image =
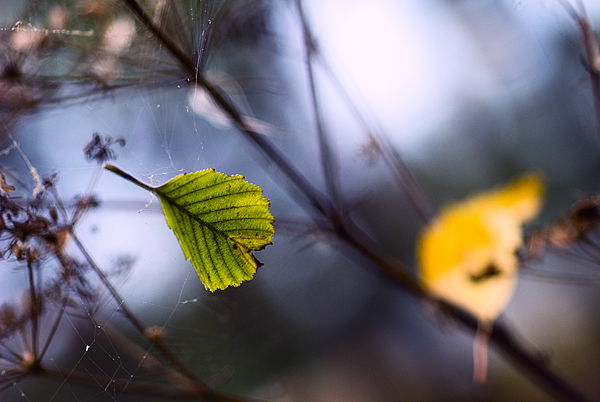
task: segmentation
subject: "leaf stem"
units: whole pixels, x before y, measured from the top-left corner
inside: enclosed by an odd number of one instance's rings
[[[114,173],[121,177],[142,188],[148,191],[153,193],[155,192],[155,188],[142,182],[128,173],[122,170],[116,166],[107,162],[104,166],[104,170],[105,169]]]

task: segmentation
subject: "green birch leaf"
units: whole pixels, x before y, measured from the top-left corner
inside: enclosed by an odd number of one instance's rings
[[[274,232],[272,216],[269,212],[269,200],[264,197],[260,187],[245,181],[242,175],[229,176],[210,169],[177,176],[160,187],[150,187],[112,165],[106,164],[105,168],[154,193],[159,199],[168,224],[177,237],[187,259],[191,260],[201,281],[208,290],[213,291],[231,286],[239,286],[243,281],[251,279],[258,268],[262,265],[253,255],[252,250],[260,250],[271,243]]]

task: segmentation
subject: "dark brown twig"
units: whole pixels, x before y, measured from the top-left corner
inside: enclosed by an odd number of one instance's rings
[[[315,57],[318,53],[317,45],[306,21],[301,0],[296,0],[296,7],[301,18],[305,52],[305,66],[315,124],[321,155],[321,163],[324,177],[329,196],[338,210],[343,210],[343,205],[339,179],[339,167],[337,158],[332,148],[329,137],[325,131],[322,116],[317,90],[316,78],[314,68]]]
[[[600,49],[596,35],[593,29],[583,6],[583,4],[579,3],[579,10],[575,10],[572,6],[564,1],[559,1],[576,23],[580,32],[587,63],[587,67],[593,99],[597,126],[598,137],[600,140]]]
[[[338,237],[365,257],[396,284],[420,299],[431,299],[431,297],[407,267],[378,249],[370,238],[347,217],[343,216],[332,201],[313,186],[289,161],[286,157],[263,136],[249,129],[243,120],[239,111],[227,101],[219,89],[209,83],[190,58],[169,39],[151,20],[136,0],[122,0],[163,46],[178,60],[185,71],[195,78],[196,84],[205,88],[211,95],[213,99],[230,117],[241,131],[246,134],[270,161],[279,167],[282,172],[304,196],[311,206],[323,215],[332,225]],[[491,343],[498,348],[524,371],[528,377],[534,378],[541,387],[551,394],[563,400],[576,401],[588,400],[558,376],[551,373],[546,364],[529,354],[500,327],[496,335],[492,334]],[[461,322],[474,333],[477,329],[477,320],[469,314],[453,306],[446,308],[448,315]]]
[[[39,364],[38,347],[38,333],[40,310],[39,312],[40,307],[37,289],[35,281],[34,263],[28,258],[27,266],[28,278],[29,282],[30,302],[31,330],[32,331],[31,338],[31,352],[34,359],[33,365]]]
[[[314,59],[318,62],[325,72],[329,80],[355,118],[361,126],[364,132],[376,145],[377,151],[381,152],[383,160],[391,173],[398,187],[403,190],[408,201],[423,225],[427,223],[434,217],[434,209],[424,190],[412,174],[401,155],[390,142],[387,136],[378,124],[369,125],[361,112],[353,101],[345,88],[342,84],[324,55],[319,51],[319,47],[315,46],[315,51]],[[308,31],[311,37],[315,41],[307,22],[302,23]],[[300,18],[306,18],[302,14]]]

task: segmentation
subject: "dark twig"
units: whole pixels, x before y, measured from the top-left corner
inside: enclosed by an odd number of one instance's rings
[[[31,339],[31,352],[34,359],[33,365],[37,365],[39,361],[38,352],[38,332],[40,309],[39,301],[37,291],[37,287],[35,283],[34,267],[30,257],[28,258],[27,267],[30,296],[30,309],[32,338]]]
[[[315,50],[317,52],[314,59],[318,60],[334,87],[365,132],[375,144],[378,151],[382,153],[383,160],[392,174],[397,186],[404,191],[409,203],[420,219],[421,223],[425,224],[431,220],[435,214],[434,209],[424,190],[414,177],[405,163],[401,155],[390,142],[389,138],[376,123],[373,128],[367,122],[362,113],[357,107],[333,70],[330,64],[316,45]],[[307,22],[303,22],[303,25],[309,29]],[[302,14],[300,18],[305,18]]]
[[[508,327],[499,321],[496,321],[491,334],[490,344],[502,351],[510,360],[514,365],[518,367],[533,381],[545,390],[556,399],[562,401],[590,401],[590,399],[575,389],[559,376],[552,372],[549,367],[549,363],[544,354],[523,346],[511,333]],[[465,326],[470,329],[477,325],[477,321],[473,316],[454,306],[444,302],[439,302],[443,310],[447,312]]]
[[[317,87],[314,66],[315,57],[318,53],[317,45],[306,21],[301,0],[296,0],[296,5],[302,24],[302,28],[305,52],[305,65],[315,123],[321,154],[321,163],[326,184],[330,198],[338,210],[342,210],[343,206],[339,178],[339,167],[337,158],[330,143],[330,139],[325,131],[317,91]]]
[[[75,233],[71,232],[71,236],[78,248],[85,258],[92,269],[100,279],[118,305],[120,310],[136,329],[139,333],[144,334],[147,327],[142,322],[133,311],[129,308],[127,303],[121,297],[117,291],[101,269],[97,265],[88,252]],[[173,367],[187,377],[198,382],[200,387],[205,387],[192,371],[189,370],[166,346],[161,340],[154,340],[153,344],[157,349],[169,362]]]
[[[587,66],[593,98],[599,140],[600,138],[600,49],[596,35],[591,25],[582,3],[579,2],[579,11],[575,10],[571,5],[563,1],[559,1],[574,20],[579,28],[586,58]]]
[[[206,80],[202,71],[198,70],[192,59],[183,53],[151,20],[136,0],[122,0],[165,48],[180,62],[183,69],[195,78],[196,84],[202,86],[209,92],[213,99],[234,122],[239,129],[248,136],[270,161],[276,165],[304,196],[307,201],[331,223],[338,237],[373,263],[388,277],[395,283],[419,298],[430,299],[429,293],[425,290],[407,267],[379,250],[364,232],[338,211],[333,203],[319,191],[296,169],[283,154],[264,137],[248,128],[238,110],[226,100],[221,91]],[[507,337],[500,337],[505,333],[500,330],[500,335],[492,335],[491,342],[514,361],[522,363],[516,366],[521,368],[527,375],[537,379],[541,387],[554,395],[558,395],[569,401],[585,401],[586,398],[555,375],[551,375],[545,364],[534,358],[515,342],[506,342]],[[451,306],[446,310],[449,315],[463,323],[474,333],[477,329],[477,320],[469,314]]]

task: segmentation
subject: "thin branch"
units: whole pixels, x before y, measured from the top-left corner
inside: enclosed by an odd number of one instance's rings
[[[330,143],[330,139],[325,131],[317,93],[316,80],[314,69],[314,63],[315,57],[318,53],[317,44],[309,28],[303,9],[301,0],[296,0],[296,5],[302,25],[305,53],[305,65],[315,123],[321,154],[321,163],[326,185],[331,199],[338,210],[342,210],[343,206],[340,185],[338,161]]]
[[[8,354],[8,355],[4,353],[0,352],[0,354],[2,358],[10,362],[17,363],[21,361],[22,360],[22,356],[7,345],[4,342],[0,341],[0,346],[2,346]]]
[[[148,339],[158,351],[176,371],[191,380],[190,382],[193,391],[190,391],[194,398],[210,401],[221,402],[251,402],[248,399],[220,393],[203,383],[171,350],[160,338]],[[98,267],[74,232],[71,230],[70,234],[75,243],[86,259],[88,263],[110,293],[113,298],[118,304],[119,308],[135,328],[144,336],[147,327],[142,322],[128,306],[108,279],[102,270]],[[124,382],[130,383],[129,379]],[[121,380],[113,380],[117,382]]]
[[[149,371],[159,374],[173,384],[177,384],[183,386],[188,385],[188,389],[191,380],[172,368],[166,367],[156,358],[152,355],[148,353],[146,349],[142,348],[139,344],[130,339],[115,327],[109,324],[104,324],[103,329],[104,333],[108,336],[111,342],[126,353],[136,361],[143,362],[144,368]]]
[[[304,196],[310,205],[330,221],[340,239],[365,256],[396,284],[421,299],[432,299],[429,294],[407,267],[378,249],[370,238],[347,217],[345,217],[336,209],[334,204],[311,184],[289,161],[286,157],[263,136],[249,129],[244,122],[238,110],[226,100],[219,89],[208,82],[201,71],[197,71],[193,61],[178,48],[151,20],[136,0],[122,0],[165,48],[181,63],[182,68],[196,78],[196,83],[206,89],[211,95],[213,99],[230,117],[239,129],[247,135],[263,153],[266,158],[276,165]],[[491,342],[505,353],[514,362],[518,361],[523,364],[518,365],[527,375],[537,379],[542,388],[555,395],[563,396],[565,400],[576,401],[583,401],[587,399],[555,375],[548,375],[549,371],[545,365],[525,352],[516,342],[508,341],[507,334],[500,330],[500,335],[492,334]],[[474,333],[477,329],[477,320],[471,315],[450,305],[447,310],[448,314],[463,323]]]
[[[579,28],[586,57],[587,66],[593,98],[597,127],[598,137],[600,140],[600,53],[600,49],[596,35],[591,25],[584,8],[580,1],[578,4],[580,9],[577,11],[569,4],[562,0],[559,1],[563,7],[574,20]]]
[[[311,206],[324,215],[333,208],[330,201],[318,190],[311,183],[288,159],[285,155],[274,146],[265,136],[250,129],[242,115],[235,106],[230,103],[219,88],[212,84],[197,67],[192,58],[187,55],[157,27],[136,0],[121,0],[156,38],[159,43],[166,48],[179,63],[184,70],[196,84],[201,86],[210,94],[213,99],[233,121],[238,129],[247,135],[262,152],[268,161],[275,164],[280,170],[295,186],[305,198]],[[299,202],[293,194],[292,199]],[[308,210],[309,215],[314,211]],[[298,203],[304,207],[303,203]]]
[[[38,357],[38,334],[39,312],[39,303],[36,284],[35,285],[35,280],[33,262],[29,261],[27,263],[27,269],[29,284],[29,294],[31,306],[30,309],[32,338],[31,341],[31,350],[34,360],[34,364],[37,364],[39,360]]]
[[[100,279],[118,305],[120,310],[136,329],[139,333],[143,335],[147,327],[129,307],[127,303],[123,300],[117,291],[101,269],[97,265],[88,252],[75,233],[72,230],[70,233],[71,237],[84,257],[95,273]],[[153,343],[157,349],[169,362],[177,370],[189,378],[197,382],[200,388],[205,388],[201,381],[197,378],[195,374],[186,367],[173,353],[162,341],[156,340]]]
[[[423,224],[429,223],[435,215],[433,206],[423,190],[404,161],[400,154],[390,142],[387,136],[382,135],[380,141],[382,143],[383,155],[384,160],[388,167],[392,172],[397,185],[405,190],[409,202],[420,219]]]
[[[375,128],[370,126],[333,70],[326,58],[317,45],[315,48],[315,59],[319,62],[329,79],[349,110],[368,136],[375,142],[378,149],[382,154],[384,162],[392,174],[397,186],[404,191],[409,202],[423,224],[427,223],[434,217],[435,213],[433,206],[430,201],[425,192],[410,171],[401,155],[389,141],[389,136],[385,134],[379,124],[375,124]],[[311,32],[308,24],[305,20],[303,24]]]
[[[63,301],[63,304],[57,316],[51,329],[44,345],[42,348],[38,359],[41,361],[45,355],[55,335],[63,316],[64,316],[65,310],[66,301]]]
[[[0,388],[0,393],[16,384],[18,380],[22,379],[26,374],[20,370],[12,370],[8,370],[0,372],[0,384],[7,383],[6,385]]]

